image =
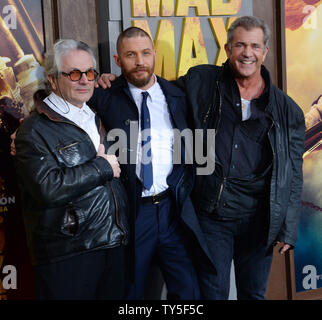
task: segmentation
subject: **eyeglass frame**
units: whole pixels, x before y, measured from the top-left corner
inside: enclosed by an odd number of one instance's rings
[[[58,75],[62,75],[69,78],[70,81],[75,82],[82,80],[83,74],[85,74],[88,81],[94,81],[98,78],[99,74],[94,68],[91,68],[83,72],[82,71],[78,69],[74,69],[68,73],[62,71],[58,72]],[[71,77],[70,78],[72,72],[73,72],[76,71],[80,73],[80,78],[77,80],[72,80]],[[89,80],[87,74],[90,71],[94,71],[94,74],[95,76],[93,80]]]

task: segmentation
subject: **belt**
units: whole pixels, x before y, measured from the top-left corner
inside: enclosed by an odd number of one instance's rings
[[[168,189],[164,191],[154,195],[145,197],[141,197],[141,200],[142,204],[152,203],[153,204],[157,204],[161,201],[166,198],[170,195],[170,193],[169,189]]]

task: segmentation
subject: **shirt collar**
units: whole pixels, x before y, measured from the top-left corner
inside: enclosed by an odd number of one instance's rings
[[[48,99],[51,104],[59,113],[67,115],[67,114],[71,114],[80,113],[82,110],[85,114],[89,114],[90,109],[85,102],[84,102],[82,107],[80,108],[72,104],[65,100],[61,97],[52,92],[46,99]]]

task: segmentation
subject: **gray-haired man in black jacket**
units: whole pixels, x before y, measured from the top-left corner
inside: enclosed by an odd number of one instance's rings
[[[97,74],[95,70],[96,64],[93,52],[86,44],[73,40],[59,40],[47,55],[45,71],[53,92],[43,100],[37,101],[35,109],[30,116],[26,118],[18,130],[15,141],[16,151],[16,169],[23,202],[23,215],[25,223],[27,238],[35,273],[36,299],[121,299],[125,296],[126,274],[127,276],[125,246],[128,240],[128,216],[127,197],[119,178],[120,168],[115,156],[105,154],[107,143],[105,130],[96,115],[85,103],[92,95]]]

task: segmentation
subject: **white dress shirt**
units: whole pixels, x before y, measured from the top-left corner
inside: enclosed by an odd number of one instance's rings
[[[44,102],[52,109],[59,114],[73,122],[87,133],[94,145],[97,151],[100,143],[100,136],[95,121],[95,113],[89,108],[85,102],[81,108],[76,107],[55,94],[56,93],[52,93],[44,99]]]
[[[166,180],[168,176],[172,171],[173,165],[173,127],[171,121],[167,103],[164,95],[155,75],[154,74],[155,82],[153,86],[146,90],[142,90],[129,83],[129,88],[138,109],[139,119],[139,131],[137,152],[136,173],[140,180],[143,181],[140,176],[141,170],[142,147],[141,138],[141,106],[143,97],[141,93],[144,91],[148,92],[147,105],[150,114],[151,134],[151,153],[153,172],[153,184],[150,190],[143,190],[142,196],[150,196],[161,192],[167,189],[168,187]]]

